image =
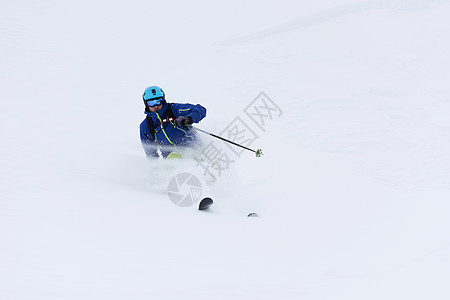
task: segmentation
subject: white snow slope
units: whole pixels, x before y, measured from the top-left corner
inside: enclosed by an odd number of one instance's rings
[[[336,0],[306,1],[84,1],[20,0],[2,2],[0,12],[0,133],[0,299],[84,299],[345,299],[450,299],[450,203],[450,39],[450,1],[416,0],[352,1]],[[165,191],[168,179],[151,175],[162,164],[148,161],[139,143],[138,124],[144,119],[141,94],[148,85],[161,85],[172,102],[202,103],[209,113],[198,127],[219,134],[239,116],[259,137],[249,146],[264,149],[264,157],[258,158],[244,150],[209,189],[216,202],[209,213],[173,205]],[[283,112],[266,119],[264,132],[243,111],[263,91]],[[260,218],[247,218],[249,212],[258,212]],[[203,135],[206,144],[216,139]],[[231,150],[221,142],[217,146]]]

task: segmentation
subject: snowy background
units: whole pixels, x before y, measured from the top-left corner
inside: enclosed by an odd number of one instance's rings
[[[450,20],[450,0],[308,1],[104,1],[2,0],[0,10],[0,135],[0,299],[84,299],[330,299],[450,299],[450,117]],[[267,128],[251,146],[265,150],[263,159],[245,151],[209,189],[216,202],[210,213],[175,206],[164,192],[165,184],[155,184],[154,165],[146,159],[139,141],[138,125],[144,118],[141,94],[148,85],[160,85],[166,92],[168,101],[202,103],[209,111],[199,127],[218,134],[263,91],[283,110],[283,115],[268,122]],[[246,218],[249,212],[258,212],[260,218]]]

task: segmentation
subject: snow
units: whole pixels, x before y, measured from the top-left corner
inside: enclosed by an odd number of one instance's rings
[[[154,2],[144,1],[21,1],[4,2],[0,11],[0,87],[1,95],[0,128],[2,143],[0,150],[0,299],[313,299],[449,299],[450,262],[449,251],[450,122],[448,116],[450,108],[450,43],[448,37],[450,6],[449,0],[319,1],[308,3],[301,1]],[[196,167],[147,161],[139,141],[138,126],[144,117],[141,94],[148,85],[161,85],[170,101],[200,103],[209,110],[199,128],[219,134],[237,117],[244,119],[259,136],[250,146],[264,150],[262,159],[245,150],[213,184],[203,186],[216,201],[210,212],[175,206],[165,192],[170,175],[188,168],[190,172],[201,172]],[[244,109],[263,91],[283,112],[273,117],[263,132],[245,116]],[[215,140],[203,134],[205,143]],[[260,217],[247,218],[252,211]]]

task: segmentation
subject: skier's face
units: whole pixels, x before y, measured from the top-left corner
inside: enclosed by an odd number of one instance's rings
[[[157,105],[152,107],[149,107],[149,109],[151,112],[155,112],[161,109],[162,109],[163,105],[162,103],[161,105]]]

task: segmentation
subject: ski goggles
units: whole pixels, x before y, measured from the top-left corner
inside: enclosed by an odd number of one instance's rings
[[[161,97],[162,98],[158,98],[147,100],[145,100],[145,102],[147,106],[152,107],[160,105],[163,103],[163,98]]]

